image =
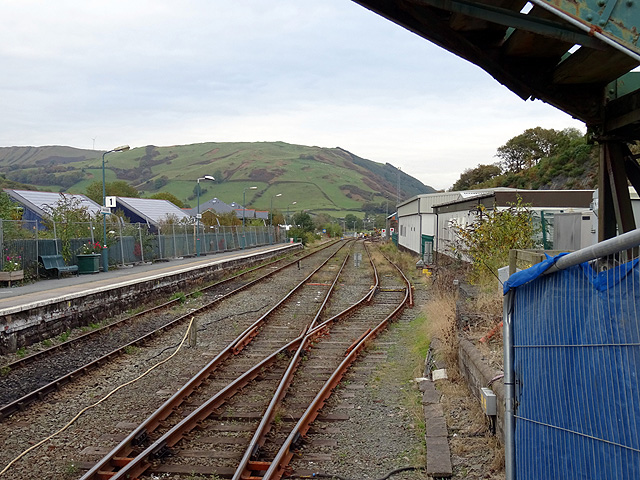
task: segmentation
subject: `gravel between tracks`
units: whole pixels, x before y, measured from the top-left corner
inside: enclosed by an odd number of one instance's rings
[[[389,378],[394,369],[383,371],[387,367],[406,363],[408,354],[402,340],[410,322],[421,310],[417,307],[404,313],[397,323],[380,336],[376,347],[353,367],[347,379],[349,384],[339,389],[338,394],[330,400],[323,414],[335,412],[349,415],[349,420],[314,427],[314,432],[337,441],[337,446],[329,447],[314,443],[305,447],[305,451],[324,455],[314,466],[316,472],[330,472],[347,478],[362,480],[380,478],[394,468],[424,464],[423,440],[414,425],[419,421],[407,406],[407,396],[415,395],[415,386],[398,379]],[[78,462],[97,460],[103,451],[116,445],[120,437],[132,430],[130,423],[146,417],[202,364],[239,332],[242,312],[259,311],[265,307],[259,295],[214,311],[201,321],[197,348],[184,348],[163,367],[152,372],[138,382],[115,394],[107,401],[88,412],[61,434],[18,461],[0,479],[24,479],[29,478],[68,479],[79,478]],[[175,330],[96,372],[95,376],[84,378],[47,397],[47,403],[36,404],[27,411],[15,415],[3,422],[0,434],[4,447],[0,452],[0,469],[25,449],[64,426],[83,406],[92,404],[118,385],[139,375],[152,365],[171,354],[184,334],[186,326]],[[492,478],[487,459],[477,455],[467,460],[475,463],[469,468],[474,474],[467,477],[460,474],[453,478]],[[420,471],[399,473],[392,478],[398,480],[412,480],[429,478]],[[417,302],[424,301],[426,294],[418,289]],[[119,416],[120,424],[113,424],[114,411]],[[309,469],[309,465],[298,466],[293,467]],[[458,461],[465,464],[463,455]],[[150,401],[139,402],[142,397]]]

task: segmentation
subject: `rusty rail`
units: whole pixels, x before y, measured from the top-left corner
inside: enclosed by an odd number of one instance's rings
[[[277,388],[275,393],[266,410],[236,470],[233,480],[239,480],[247,477],[256,468],[261,469],[266,466],[251,461],[260,447],[264,444],[266,437],[269,432],[278,407],[281,403],[293,379],[293,376],[299,365],[304,351],[307,347],[313,337],[308,335],[309,331],[314,327],[326,305],[351,254],[348,254],[342,264],[325,296],[322,303],[313,319],[306,328],[302,335],[304,337],[293,357]]]
[[[28,405],[43,398],[79,377],[87,374],[112,359],[121,355],[129,348],[142,345],[158,335],[178,325],[191,316],[203,313],[219,302],[232,296],[287,268],[296,265],[298,260],[297,259],[244,284],[189,313],[178,317],[162,326],[88,363],[77,369],[62,376],[14,401],[0,407],[0,420],[8,417],[14,413],[25,410]],[[46,357],[59,350],[63,347],[68,349],[76,345],[81,341],[117,327],[116,324],[111,324],[56,346],[7,365],[8,368],[16,368]],[[248,274],[277,262],[278,260],[256,267],[223,280],[199,290],[199,292],[204,292]],[[126,322],[138,317],[159,311],[170,306],[179,301],[179,299],[175,299],[122,320],[119,324]],[[335,244],[334,242],[304,256],[306,258]],[[194,291],[188,295],[194,295]]]
[[[113,458],[127,458],[135,446],[143,443],[154,430],[180,405],[219,367],[222,362],[234,355],[238,354],[258,333],[262,325],[270,315],[290,298],[293,293],[304,286],[308,280],[347,244],[343,243],[338,250],[306,277],[274,306],[240,334],[211,361],[160,407],[108,454],[86,473],[80,480],[96,480],[116,475],[112,478],[121,478],[115,468],[119,467],[121,462],[114,462]],[[147,460],[144,452],[134,460],[127,460],[127,469],[136,469]],[[188,316],[194,316],[191,311]]]
[[[351,365],[366,346],[387,326],[388,322],[400,313],[411,300],[411,284],[397,265],[387,259],[398,271],[405,282],[406,287],[404,299],[389,315],[355,345],[331,376],[325,383],[305,412],[301,417],[262,476],[262,480],[277,480],[281,478],[294,454],[294,448],[307,432],[321,409]]]

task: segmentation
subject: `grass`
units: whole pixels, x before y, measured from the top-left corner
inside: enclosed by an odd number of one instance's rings
[[[435,338],[439,339],[441,343],[438,354],[447,365],[455,367],[457,364],[458,339],[456,325],[456,298],[452,293],[436,289],[424,309],[425,316],[429,319],[427,336],[431,339]]]
[[[380,365],[373,374],[372,388],[373,394],[383,385],[392,385],[400,391],[402,405],[409,413],[416,438],[420,439],[411,452],[405,452],[412,465],[419,466],[424,465],[426,447],[424,441],[426,429],[424,418],[421,392],[415,387],[414,378],[422,376],[425,355],[429,345],[429,333],[427,315],[421,314],[411,322],[408,327],[399,332],[400,339],[390,351],[386,362]],[[399,328],[398,324],[391,324],[390,330]]]
[[[186,296],[184,292],[175,292],[170,298],[170,300],[178,300],[180,304],[184,304],[186,300]]]
[[[70,331],[65,331],[59,335],[58,339],[60,342],[64,342],[68,340],[70,335]]]
[[[16,356],[19,358],[23,358],[26,356],[27,352],[27,351],[26,347],[20,347],[16,352]]]
[[[64,472],[66,477],[69,478],[75,478],[77,474],[78,474],[80,470],[78,466],[77,466],[73,461],[68,463],[65,467]]]
[[[389,194],[389,178],[395,182],[397,172],[391,166],[371,161],[359,161],[357,169],[348,159],[348,155],[338,149],[287,144],[282,142],[257,142],[213,143],[205,143],[154,148],[155,160],[161,162],[151,166],[151,173],[130,183],[144,191],[144,197],[154,193],[153,180],[165,176],[170,180],[159,190],[171,193],[195,207],[196,200],[186,200],[192,196],[196,178],[208,174],[220,173],[223,182],[203,186],[207,190],[201,197],[201,202],[217,197],[226,202],[242,202],[242,190],[249,186],[258,186],[256,191],[247,191],[246,205],[261,210],[269,210],[273,196],[282,192],[282,198],[274,199],[273,208],[284,213],[288,204],[296,201],[295,210],[360,211],[364,201],[383,202],[385,190]],[[100,154],[95,152],[77,151],[78,156],[84,154],[88,160],[70,163],[74,168],[84,169],[85,177],[67,190],[74,193],[84,193],[90,183],[101,178]],[[145,152],[145,148],[135,148],[130,151],[108,156],[106,167],[107,183],[116,180],[115,169],[129,170],[138,165]],[[36,168],[39,153],[20,157],[20,168]],[[75,151],[60,147],[48,147],[48,154],[43,156],[73,156]],[[409,195],[415,194],[417,180],[403,174],[403,182]],[[358,193],[348,196],[342,186],[355,186],[355,192],[362,192],[364,196],[359,198]],[[0,159],[0,166],[7,163],[8,159]]]

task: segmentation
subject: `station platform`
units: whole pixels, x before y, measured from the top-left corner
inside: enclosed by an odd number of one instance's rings
[[[62,278],[47,279],[8,288],[0,288],[0,351],[4,353],[29,344],[48,334],[85,323],[83,316],[96,322],[107,315],[98,313],[106,310],[110,316],[130,307],[132,303],[139,302],[145,295],[150,297],[152,291],[160,295],[176,290],[193,281],[204,281],[216,272],[224,269],[253,263],[300,248],[301,244],[282,243],[196,257],[173,259],[168,261],[112,268],[108,272],[80,275],[66,275]]]

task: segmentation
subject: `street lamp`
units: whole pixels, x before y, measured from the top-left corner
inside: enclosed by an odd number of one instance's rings
[[[282,196],[282,194],[280,193],[271,197],[270,217],[270,226],[273,226],[273,198]]]
[[[247,187],[243,189],[243,216],[242,220],[243,230],[243,240],[242,249],[246,248],[245,247],[246,240],[245,229],[245,216],[246,206],[245,208],[246,200],[246,190],[254,190],[258,188],[255,186],[250,186],[252,187]]]
[[[295,201],[287,205],[287,224],[289,224],[289,206],[291,206],[297,204],[297,201]]]
[[[201,215],[200,214],[200,180],[206,180],[215,181],[214,177],[210,175],[204,175],[206,176],[197,178],[197,213],[196,217],[197,221],[196,240],[196,256],[200,257],[200,237],[199,239],[200,232],[199,228]]]
[[[103,242],[102,257],[103,271],[108,273],[108,251],[106,237],[106,193],[105,170],[105,156],[110,153],[117,152],[122,152],[126,151],[130,149],[129,145],[123,145],[110,150],[103,153],[102,158],[102,205],[105,210],[102,211],[103,217]]]

